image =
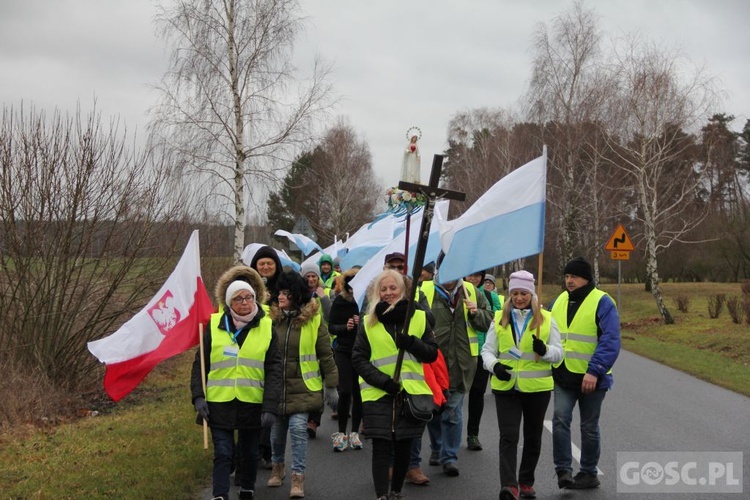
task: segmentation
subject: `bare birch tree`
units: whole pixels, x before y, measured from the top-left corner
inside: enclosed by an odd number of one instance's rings
[[[588,241],[601,239],[599,234],[592,234],[591,227],[599,228],[599,224],[592,224],[592,219],[599,220],[598,207],[592,200],[591,189],[598,187],[588,178],[590,171],[582,167],[593,164],[587,161],[585,127],[598,118],[598,111],[604,97],[600,73],[600,33],[594,12],[584,8],[582,2],[576,2],[572,8],[556,17],[549,26],[540,24],[534,39],[535,54],[530,85],[525,98],[529,118],[545,126],[544,142],[551,147],[548,159],[550,191],[548,197],[553,218],[560,232],[558,240],[561,266],[573,256],[573,252],[583,246],[581,235],[587,235]]]
[[[188,180],[206,187],[207,202],[224,211],[234,223],[234,259],[239,261],[243,250],[248,195],[260,186],[277,181],[296,147],[306,143],[310,136],[311,120],[328,107],[331,88],[327,81],[329,68],[316,60],[310,80],[300,80],[291,62],[293,43],[303,26],[297,0],[181,0],[172,7],[162,7],[156,20],[172,50],[171,64],[159,87],[161,102],[154,110],[153,127],[182,158],[182,174]]]
[[[616,91],[609,100],[608,122],[612,132],[607,135],[612,163],[629,177],[634,190],[636,203],[635,217],[642,223],[644,251],[646,263],[646,277],[661,315],[666,325],[674,322],[661,294],[658,261],[659,252],[676,242],[688,242],[687,234],[703,220],[707,204],[696,210],[694,201],[703,180],[690,152],[697,142],[690,131],[697,132],[701,122],[709,115],[716,97],[712,80],[700,70],[689,71],[691,67],[674,51],[668,51],[634,37],[627,40],[617,55],[611,86]]]

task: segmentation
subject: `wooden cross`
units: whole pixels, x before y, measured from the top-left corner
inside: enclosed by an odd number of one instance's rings
[[[416,285],[422,271],[435,204],[438,198],[452,199],[462,202],[465,198],[465,193],[438,188],[444,156],[435,154],[433,160],[429,184],[424,185],[402,181],[397,185],[400,190],[424,194],[427,198],[421,223],[414,261],[412,276],[412,289],[409,294],[407,313],[403,331],[408,334],[410,322],[415,309],[415,302],[418,295]],[[394,380],[398,382],[404,353],[403,349],[399,349],[394,376]],[[409,239],[407,233],[407,249]]]

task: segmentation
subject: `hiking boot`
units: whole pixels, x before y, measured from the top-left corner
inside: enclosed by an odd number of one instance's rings
[[[574,483],[572,486],[569,486],[570,489],[589,489],[596,488],[600,486],[600,481],[596,475],[592,475],[581,471],[579,471],[573,479]]]
[[[518,488],[515,486],[507,486],[500,489],[499,500],[518,500]]]
[[[567,488],[571,488],[575,483],[574,479],[572,475],[571,471],[566,470],[557,471],[557,478],[558,478],[557,482],[560,489]]]
[[[391,500],[400,500],[404,498],[401,492],[391,492],[389,498]]]
[[[478,438],[478,436],[474,435],[468,435],[467,438],[467,448],[470,450],[478,451],[482,450],[482,446]]]
[[[350,448],[354,450],[358,450],[363,449],[363,444],[361,440],[360,436],[358,432],[351,432],[349,436],[349,444]]]
[[[536,498],[536,493],[532,485],[520,484],[520,498],[532,499]]]
[[[347,435],[341,432],[336,432],[331,435],[333,451],[336,452],[341,452],[345,450],[348,446],[348,442]]]
[[[239,499],[242,500],[253,500],[254,498],[254,490],[242,490],[242,488],[239,492]]]
[[[292,483],[289,498],[304,498],[304,474],[292,473],[291,481]]]
[[[285,477],[285,463],[281,463],[277,464],[272,464],[272,472],[267,484],[268,487],[278,487],[282,485],[283,480]]]
[[[410,482],[417,485],[425,485],[431,481],[423,472],[420,467],[416,467],[408,470],[405,478]]]
[[[439,455],[439,451],[435,450],[432,450],[430,456],[429,461],[429,465],[433,466],[437,466],[440,465]]]
[[[314,439],[316,437],[317,427],[318,427],[316,423],[311,421],[307,423],[307,433],[310,439]]]

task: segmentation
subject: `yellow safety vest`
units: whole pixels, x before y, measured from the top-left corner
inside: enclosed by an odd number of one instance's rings
[[[516,345],[510,324],[504,328],[501,324],[502,311],[495,312],[494,323],[497,339],[497,350],[496,357],[505,365],[512,367],[512,371],[508,371],[512,377],[509,381],[501,381],[493,374],[491,378],[491,386],[492,390],[507,391],[515,387],[518,391],[527,393],[549,391],[553,389],[554,385],[550,363],[542,360],[536,361],[537,356],[533,350],[533,335],[536,335],[547,344],[549,339],[551,323],[551,313],[542,309],[541,313],[545,320],[538,332],[527,325],[524,331],[518,348],[521,352],[521,358],[517,359],[510,354],[510,349]]]
[[[315,392],[322,390],[323,385],[316,348],[317,337],[322,318],[322,314],[315,314],[312,319],[303,325],[301,329],[299,344],[299,358],[302,377],[308,390]]]
[[[394,376],[398,352],[395,342],[391,335],[380,322],[372,326],[368,325],[367,316],[364,317],[365,330],[371,349],[370,362],[380,371],[390,376]],[[410,394],[416,395],[425,394],[432,395],[432,391],[424,378],[423,364],[405,350],[400,376],[400,380],[405,391]],[[375,401],[386,395],[386,391],[368,384],[360,375],[359,379],[362,401]],[[408,334],[420,338],[425,330],[426,320],[425,311],[416,310],[410,322]]]
[[[257,326],[249,330],[241,348],[235,343],[231,333],[219,328],[224,313],[213,313],[210,320],[211,336],[210,369],[208,375],[206,400],[210,402],[227,402],[236,399],[249,403],[263,403],[265,373],[264,364],[266,353],[270,345],[272,332],[272,321],[266,316],[262,317]]]
[[[570,372],[580,374],[585,374],[598,342],[596,319],[596,311],[601,298],[609,295],[595,287],[587,296],[577,310],[572,322],[568,326],[567,314],[569,299],[569,294],[565,291],[555,300],[551,312],[561,333],[561,340],[564,350],[564,357],[562,361]]]
[[[462,307],[470,345],[470,351],[472,356],[479,356],[478,336],[476,331],[470,323],[468,315],[468,310],[463,303]],[[425,295],[431,309],[432,308],[435,292],[435,285],[434,281],[431,280],[422,282],[420,288]],[[477,303],[476,289],[472,283],[464,281],[465,290],[469,293],[467,299]]]

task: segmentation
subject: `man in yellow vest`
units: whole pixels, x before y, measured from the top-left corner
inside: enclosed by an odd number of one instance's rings
[[[566,290],[553,303],[551,312],[560,330],[564,351],[564,361],[553,369],[554,383],[553,458],[560,488],[581,489],[595,488],[599,486],[597,467],[601,449],[599,427],[599,421],[603,399],[613,384],[611,371],[620,351],[620,323],[617,308],[612,298],[594,285],[591,265],[582,257],[572,259],[565,265],[564,274]],[[573,478],[570,430],[573,409],[579,403],[581,443],[580,471]]]
[[[429,304],[435,319],[434,331],[441,351],[448,367],[450,386],[447,397],[448,401],[444,413],[427,424],[432,450],[429,464],[434,465],[442,465],[443,471],[449,477],[458,476],[457,455],[462,440],[463,414],[462,410],[464,397],[469,391],[473,381],[477,367],[477,358],[479,354],[477,331],[486,332],[491,324],[493,316],[492,310],[483,293],[479,293],[474,285],[468,282],[456,280],[445,283],[439,283],[439,266],[438,264],[437,281],[424,281],[420,287]]]

